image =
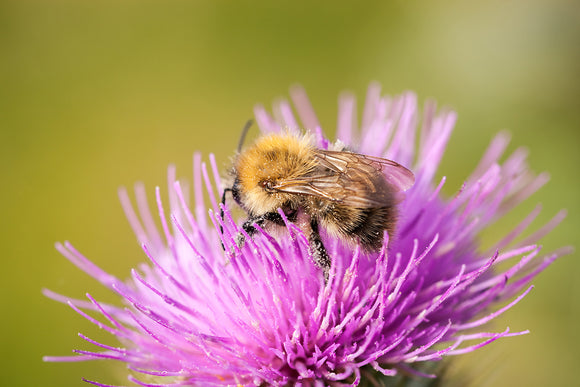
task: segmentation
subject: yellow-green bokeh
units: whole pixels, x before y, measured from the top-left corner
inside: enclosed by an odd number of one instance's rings
[[[127,384],[124,367],[109,362],[49,364],[41,362],[42,355],[68,355],[73,348],[92,349],[76,335],[79,331],[112,345],[116,343],[67,307],[44,298],[39,291],[44,287],[81,299],[86,292],[113,302],[114,297],[54,251],[53,242],[67,239],[103,268],[125,279],[132,267],[145,259],[126,222],[116,196],[117,187],[143,180],[151,193],[155,185],[164,185],[166,165],[176,163],[180,176],[190,176],[193,151],[214,152],[223,166],[236,145],[240,129],[251,114],[254,103],[269,104],[296,82],[305,86],[327,132],[334,133],[337,95],[346,88],[363,97],[369,81],[379,80],[388,94],[414,89],[421,100],[432,97],[458,111],[459,121],[440,171],[448,176],[447,193],[452,193],[475,165],[494,132],[508,128],[514,136],[510,150],[521,144],[530,148],[530,165],[537,171],[549,170],[553,180],[511,215],[486,233],[486,241],[503,234],[538,202],[544,204],[536,228],[564,207],[570,212],[567,220],[544,240],[546,251],[578,242],[580,139],[580,8],[575,1],[558,0],[465,2],[455,1],[336,2],[276,1],[247,2],[201,1],[47,1],[17,0],[0,2],[0,138],[2,246],[1,386],[78,386],[82,376],[108,383]],[[537,289],[491,328],[533,331],[530,335],[502,340],[461,360],[462,367],[479,375],[475,385],[573,386],[578,380],[575,367],[580,357],[578,322],[580,318],[580,267],[577,254],[561,259],[534,281]]]

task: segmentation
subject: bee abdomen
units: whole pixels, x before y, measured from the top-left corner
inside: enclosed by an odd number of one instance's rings
[[[396,221],[396,206],[390,206],[371,208],[356,208],[341,206],[337,206],[336,210],[328,212],[324,220],[328,224],[334,224],[337,232],[343,237],[353,240],[361,245],[366,251],[376,251],[382,248],[384,231],[386,230],[391,237],[393,233]]]

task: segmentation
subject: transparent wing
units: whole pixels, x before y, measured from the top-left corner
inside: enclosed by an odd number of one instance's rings
[[[316,150],[315,155],[319,164],[309,173],[299,178],[281,180],[272,188],[282,192],[310,195],[352,206],[365,208],[380,207],[390,205],[398,199],[396,193],[407,190],[414,184],[414,177],[413,173],[396,162],[386,159],[342,151]]]
[[[320,160],[321,164],[338,172],[347,174],[347,175],[358,172],[369,175],[379,171],[383,173],[387,181],[396,192],[400,192],[405,191],[412,187],[415,181],[414,174],[406,168],[392,160],[349,152],[341,151],[335,151],[319,150],[316,154]]]

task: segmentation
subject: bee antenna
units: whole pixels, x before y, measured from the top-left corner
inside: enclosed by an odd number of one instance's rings
[[[246,135],[253,123],[253,119],[249,119],[244,126],[241,134],[237,149],[237,151],[239,154],[244,143]]]

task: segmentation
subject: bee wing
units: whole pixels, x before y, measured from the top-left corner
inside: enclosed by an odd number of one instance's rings
[[[388,159],[372,156],[365,155],[344,151],[337,151],[319,150],[316,155],[320,160],[321,165],[325,166],[339,173],[349,174],[356,170],[363,174],[371,175],[380,171],[384,174],[387,181],[391,187],[395,192],[400,192],[405,191],[412,187],[415,181],[414,174],[408,169],[394,161]]]
[[[362,208],[382,207],[393,203],[393,194],[410,188],[414,182],[414,174],[399,164],[390,160],[348,152],[336,151],[317,150],[315,153],[318,163],[317,167],[310,173],[299,178],[287,179],[280,181],[272,188],[282,192],[310,195],[319,197],[351,206]]]

